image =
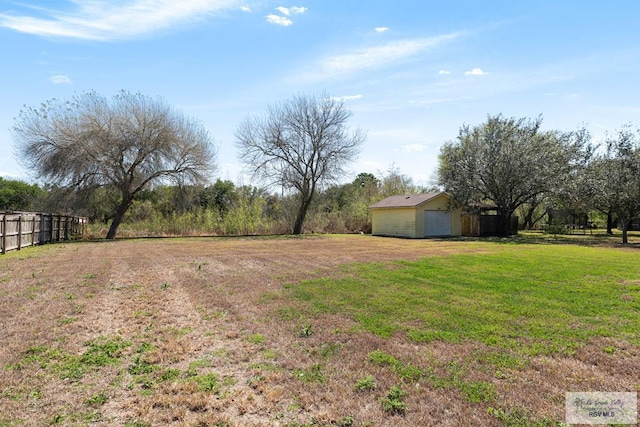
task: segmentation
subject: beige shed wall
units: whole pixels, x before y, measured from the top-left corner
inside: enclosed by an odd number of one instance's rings
[[[416,216],[414,208],[393,208],[389,209],[372,209],[372,235],[411,237],[421,237],[416,235]]]

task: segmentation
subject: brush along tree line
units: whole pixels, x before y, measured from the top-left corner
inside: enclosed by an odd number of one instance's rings
[[[317,215],[339,220],[340,231],[367,230],[368,205],[388,195],[422,191],[394,167],[383,177],[363,172],[348,184],[335,184],[345,178],[347,166],[357,157],[367,133],[347,126],[352,114],[342,102],[323,94],[315,96],[300,95],[269,107],[263,115],[249,116],[237,127],[235,136],[240,158],[263,187],[239,186],[220,180],[207,187],[215,168],[215,150],[211,137],[200,122],[184,115],[162,100],[123,91],[110,99],[93,92],[80,94],[65,102],[54,99],[35,107],[25,107],[16,118],[12,131],[20,162],[45,184],[46,196],[32,197],[33,202],[76,211],[111,222],[106,237],[113,240],[125,216],[144,216],[144,210],[168,216],[199,210],[218,222],[234,216],[245,225],[236,232],[269,231],[256,225],[268,218],[279,224],[282,232],[302,233],[306,224]],[[478,126],[463,125],[456,140],[444,144],[440,151],[437,184],[463,205],[492,203],[507,223],[517,210],[523,211],[531,227],[534,212],[541,207],[566,207],[615,214],[622,225],[624,243],[630,221],[640,214],[640,138],[629,125],[608,139],[600,151],[593,146],[585,129],[574,132],[542,131],[540,117],[534,120],[507,118],[497,114]],[[247,217],[256,220],[247,226]]]

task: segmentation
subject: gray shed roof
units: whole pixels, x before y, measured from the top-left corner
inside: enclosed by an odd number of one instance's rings
[[[446,193],[442,192],[432,192],[428,193],[405,195],[392,196],[384,199],[370,206],[371,209],[382,208],[409,207],[415,207],[420,204]]]

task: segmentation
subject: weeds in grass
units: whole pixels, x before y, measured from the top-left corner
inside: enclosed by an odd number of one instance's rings
[[[487,413],[501,422],[504,426],[525,427],[569,427],[569,424],[547,418],[548,417],[540,418],[536,417],[532,411],[526,408],[520,407],[504,410],[506,409],[489,407]]]
[[[381,400],[382,407],[384,411],[390,414],[404,414],[408,408],[408,407],[403,398],[409,394],[402,387],[398,385],[399,386],[393,386],[389,389],[387,393]]]
[[[318,355],[323,358],[326,359],[330,358],[338,354],[342,349],[344,345],[341,343],[331,343],[323,342],[320,347],[318,351]]]
[[[208,374],[197,375],[189,379],[196,383],[199,391],[207,392],[218,393],[220,389],[220,385],[219,376],[214,373],[206,373]]]
[[[378,350],[374,350],[368,354],[368,360],[379,365],[386,366],[396,366],[399,362],[395,357],[385,352]]]
[[[312,325],[310,323],[302,326],[299,331],[298,336],[301,337],[305,338],[306,337],[310,337],[313,333]]]
[[[6,418],[2,417],[1,419],[0,417],[0,427],[9,427],[20,426],[25,425],[25,424],[24,420],[20,419],[10,418]]]
[[[357,380],[354,387],[355,390],[361,392],[365,392],[373,390],[377,387],[377,384],[375,379],[372,375],[368,375],[364,377]]]
[[[150,311],[146,310],[138,310],[134,312],[134,318],[148,317],[152,316],[152,313]]]
[[[349,427],[353,426],[355,421],[353,417],[351,416],[346,416],[344,417],[338,421],[338,427]]]
[[[369,353],[368,358],[369,361],[382,366],[387,366],[391,367],[393,372],[397,374],[402,380],[413,382],[418,381],[424,377],[424,371],[420,368],[411,364],[404,363],[393,356],[380,350],[375,350]]]
[[[159,377],[161,381],[171,381],[176,379],[180,377],[181,373],[182,372],[178,369],[172,368],[167,368],[160,373]]]
[[[302,313],[299,308],[291,307],[282,307],[275,310],[275,315],[277,319],[285,321],[289,321],[296,320],[302,317]]]
[[[149,374],[156,371],[156,370],[160,369],[160,365],[150,363],[144,359],[142,354],[138,354],[134,359],[134,363],[127,368],[128,372],[132,375],[138,375]]]
[[[77,319],[74,317],[67,317],[57,322],[61,325],[65,325],[70,324],[76,321]]]
[[[85,364],[92,366],[104,366],[117,363],[122,355],[123,350],[131,346],[132,343],[119,337],[110,338],[106,337],[101,337],[99,338],[85,343],[88,348],[86,352],[81,356],[80,361]]]
[[[108,397],[104,391],[101,391],[101,392],[94,394],[85,400],[85,405],[96,407],[104,405],[107,401]]]
[[[266,378],[264,375],[252,375],[247,379],[247,383],[250,387],[255,388],[257,387],[259,383],[263,382]]]
[[[249,343],[258,345],[263,344],[264,344],[265,340],[265,337],[261,334],[257,333],[249,336],[247,339]]]
[[[476,403],[495,400],[497,394],[494,384],[483,381],[467,381],[463,380],[464,370],[460,365],[454,362],[450,362],[447,367],[449,371],[449,377],[441,377],[437,376],[430,370],[426,371],[420,367],[407,363],[401,361],[392,355],[379,350],[374,350],[367,355],[369,361],[378,365],[388,367],[402,380],[406,382],[417,383],[425,378],[433,387],[452,388],[458,389],[467,400],[473,403]]]
[[[305,383],[321,383],[325,381],[325,376],[323,372],[323,366],[320,364],[313,364],[312,366],[306,369],[296,369],[293,371],[294,377]]]
[[[494,384],[484,381],[472,381],[468,382],[457,380],[454,384],[468,401],[473,403],[488,402],[495,400],[497,397],[497,393]]]
[[[182,328],[170,328],[169,331],[171,334],[177,337],[182,337],[188,334],[193,332],[193,328],[189,327],[186,327]]]
[[[262,358],[266,360],[273,360],[277,358],[277,354],[274,350],[268,349],[266,349],[261,352],[261,354]]]
[[[23,358],[15,364],[7,366],[8,369],[24,369],[31,364],[37,364],[40,369],[49,370],[53,373],[59,375],[63,379],[68,379],[74,381],[78,381],[89,371],[96,368],[118,363],[122,355],[123,350],[132,344],[119,337],[112,338],[100,337],[98,339],[86,342],[87,350],[80,356],[68,354],[62,350],[39,346],[29,348],[24,354]]]
[[[205,358],[201,358],[194,361],[190,363],[186,372],[187,377],[188,376],[193,376],[197,375],[197,370],[200,368],[205,368],[210,366],[211,365],[211,361],[209,359]]]

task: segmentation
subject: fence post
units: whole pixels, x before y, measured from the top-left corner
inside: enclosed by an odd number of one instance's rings
[[[1,249],[1,253],[4,254],[6,253],[6,241],[7,227],[7,223],[6,214],[3,214],[2,225],[2,232]]]
[[[40,213],[40,233],[38,241],[38,244],[42,244],[45,240],[45,239],[46,233],[45,235],[46,223],[45,225],[46,218],[45,214]]]
[[[36,223],[36,217],[35,214],[32,218],[32,233],[31,242],[31,246],[35,246],[35,241]]]
[[[22,238],[22,215],[19,215],[18,218],[18,233],[17,238],[18,250],[21,250]]]

